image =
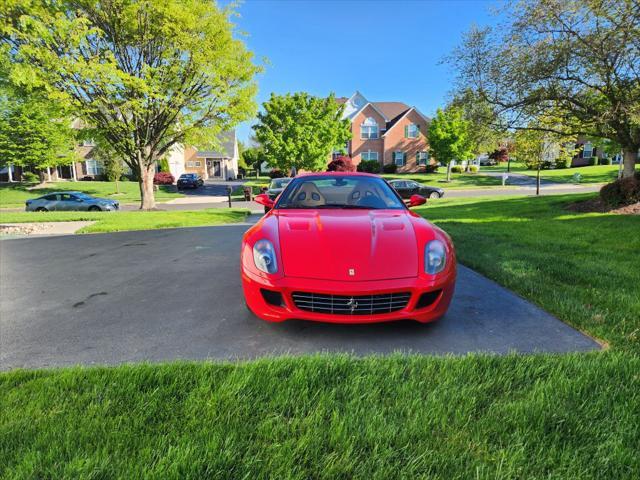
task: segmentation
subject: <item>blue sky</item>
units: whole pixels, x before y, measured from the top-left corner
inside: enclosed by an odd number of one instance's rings
[[[248,35],[243,38],[258,60],[268,59],[265,70],[258,78],[260,103],[268,99],[272,91],[281,94],[302,90],[320,96],[333,92],[338,96],[349,96],[357,89],[371,101],[403,101],[429,115],[445,103],[452,86],[452,73],[449,67],[438,63],[460,42],[462,34],[474,24],[481,25],[498,22],[491,9],[500,5],[498,0],[401,0],[397,1],[367,0],[247,0],[238,7],[239,18],[234,19],[238,29]],[[251,134],[250,121],[238,127],[238,137],[244,141]]]

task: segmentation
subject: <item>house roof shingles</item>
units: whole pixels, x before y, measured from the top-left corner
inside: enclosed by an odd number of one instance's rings
[[[198,149],[197,156],[201,157],[205,156],[215,158],[233,158],[234,155],[236,138],[235,131],[228,131],[219,135],[218,139],[219,149],[213,150],[204,150]]]

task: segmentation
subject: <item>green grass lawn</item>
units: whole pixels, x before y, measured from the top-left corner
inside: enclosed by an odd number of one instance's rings
[[[638,419],[640,400],[640,358],[613,352],[604,354],[442,358],[397,356],[361,359],[337,356],[268,359],[238,364],[185,363],[13,372],[0,375],[0,478],[77,478],[362,479],[429,478],[452,479],[543,479],[554,478],[631,479],[640,469],[638,450]]]
[[[581,174],[581,179],[579,183],[608,183],[614,181],[617,177],[619,169],[619,165],[597,165],[595,166],[588,166],[563,169],[545,170],[541,170],[541,179],[546,180],[563,183],[574,183],[573,175],[577,173]],[[536,171],[526,169],[519,172],[536,177]],[[636,167],[640,170],[640,164]]]
[[[48,183],[42,188],[28,189],[32,185],[17,183],[0,185],[0,207],[22,207],[27,200],[58,191],[80,191],[98,197],[115,199],[122,203],[135,203],[140,201],[139,187],[137,182],[119,182],[120,194],[117,194],[115,182],[90,181],[79,181],[77,182],[56,182]],[[160,186],[156,194],[156,200],[161,201],[184,196],[177,192],[173,186]]]
[[[440,187],[446,189],[472,189],[492,187],[502,187],[500,178],[485,176],[480,173],[475,174],[467,173],[458,174],[452,173],[451,178],[451,182],[446,182],[446,171],[434,173],[410,174],[382,174],[381,176],[387,180],[396,179],[414,180],[427,185]]]
[[[78,233],[99,233],[120,231],[141,230],[214,225],[239,222],[244,220],[250,211],[243,209],[234,209],[214,208],[197,211],[133,211],[105,212],[0,212],[0,222],[5,223],[49,222],[72,221],[94,221],[97,222],[81,229]]]
[[[437,357],[400,355],[359,359],[338,355],[267,359],[240,363],[187,363],[9,372],[0,374],[0,478],[318,478],[552,479],[637,479],[640,468],[640,269],[637,261],[640,248],[640,217],[574,213],[564,210],[566,203],[588,196],[503,197],[438,200],[417,211],[446,229],[452,235],[461,261],[528,298],[573,325],[609,343],[607,351],[586,354]]]
[[[415,210],[446,230],[453,238],[460,261],[524,296],[571,324],[619,347],[632,347],[634,351],[640,351],[640,216],[570,212],[563,207],[573,201],[590,198],[593,194],[534,197],[495,197],[436,200]]]

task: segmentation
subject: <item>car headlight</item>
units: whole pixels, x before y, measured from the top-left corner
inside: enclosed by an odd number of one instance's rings
[[[272,274],[277,273],[278,269],[275,251],[272,243],[268,240],[263,239],[258,241],[254,244],[253,251],[254,262],[256,267],[263,272]]]
[[[446,262],[446,248],[443,242],[439,240],[432,240],[425,246],[425,272],[429,274],[436,274],[440,272],[445,268]]]

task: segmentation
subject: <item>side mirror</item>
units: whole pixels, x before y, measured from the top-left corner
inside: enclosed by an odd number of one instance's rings
[[[255,196],[254,201],[255,199],[255,202],[268,208],[273,208],[275,202],[269,198],[270,197],[266,194],[260,194]]]
[[[420,195],[415,194],[410,197],[409,203],[409,207],[414,207],[422,205],[426,203],[427,202],[426,198]]]

